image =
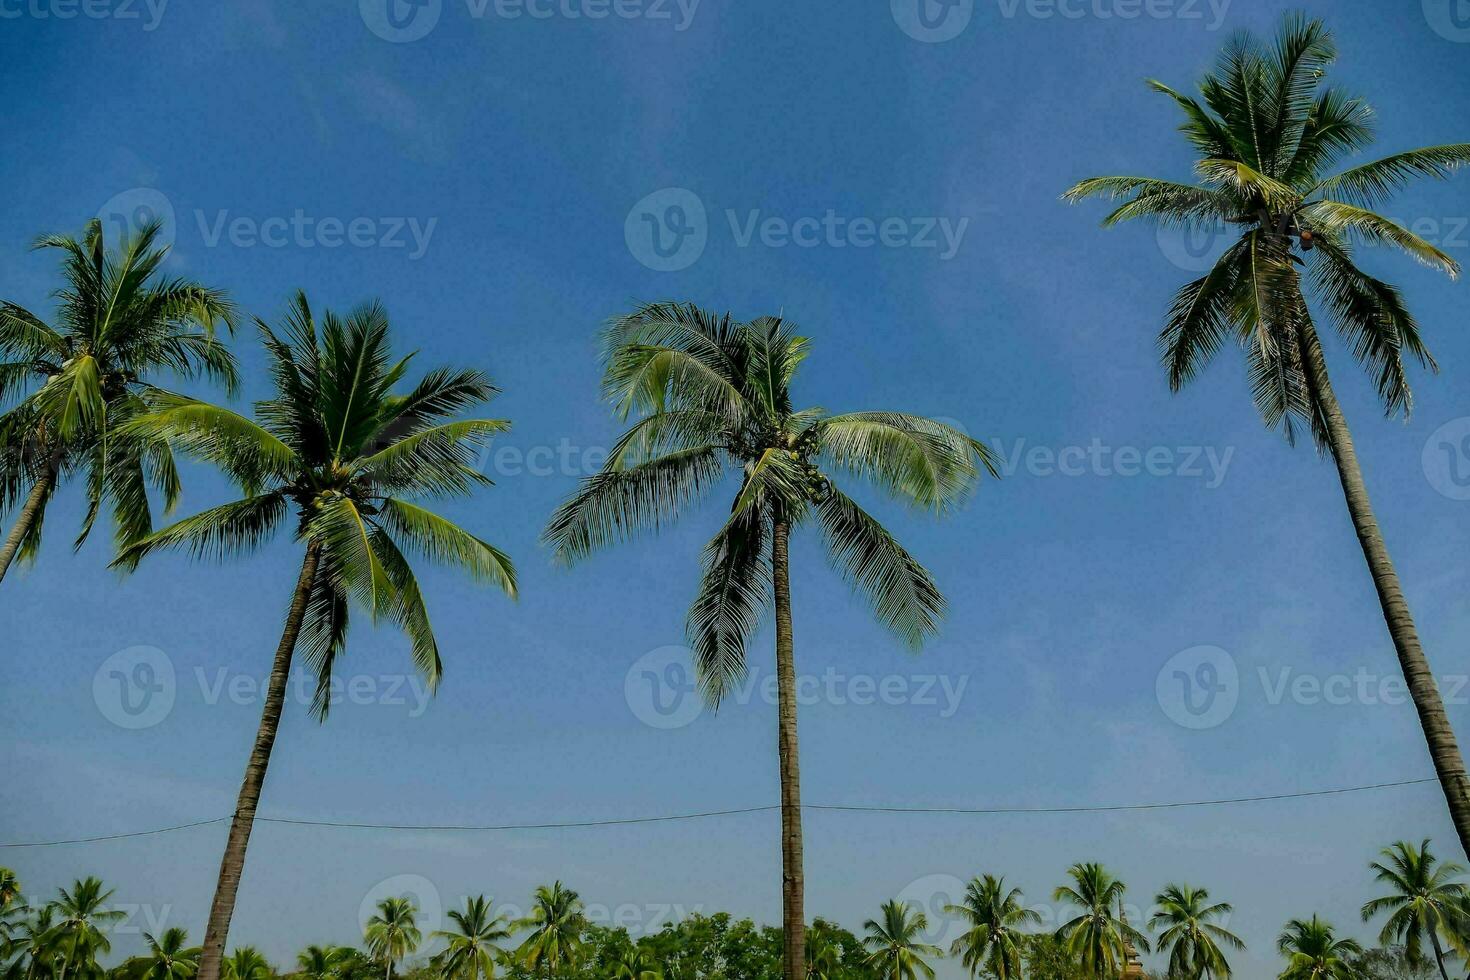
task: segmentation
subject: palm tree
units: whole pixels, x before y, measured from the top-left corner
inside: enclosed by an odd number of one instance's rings
[[[942,956],[942,951],[936,946],[920,942],[919,938],[928,928],[927,916],[908,903],[891,900],[881,905],[881,920],[866,920],[864,927],[868,934],[863,940],[871,952],[866,961],[880,980],[914,980],[921,976],[932,979],[936,974],[922,956]]]
[[[259,424],[220,407],[174,396],[157,398],[153,411],[127,427],[144,438],[167,438],[188,453],[216,465],[241,486],[244,498],[193,516],[135,542],[116,561],[129,569],[158,548],[187,547],[197,556],[232,556],[258,547],[295,509],[295,533],[305,553],[269,678],[259,729],[248,761],[222,862],[201,958],[200,980],[216,980],[257,805],[280,719],[288,677],[298,640],[318,681],[314,710],[325,719],[334,665],[346,642],[350,596],[374,618],[385,614],[408,634],[413,662],[432,687],[440,680],[442,662],[419,585],[401,544],[515,595],[515,571],[505,554],[434,513],[408,501],[407,496],[461,496],[490,481],[470,465],[486,437],[509,426],[495,420],[442,421],[466,407],[488,400],[497,391],[479,371],[434,370],[404,395],[393,393],[411,359],[389,360],[388,319],[380,304],[362,306],[345,319],[327,313],[319,330],[305,296],[298,294],[283,326],[284,338],[258,320],[272,366],[277,395],[256,405]]]
[[[20,883],[18,877],[12,869],[0,867],[0,962],[10,957],[11,932],[23,921],[28,909],[21,899]]]
[[[21,934],[10,938],[7,945],[8,954],[16,957],[7,969],[5,975],[8,980],[23,978],[31,980],[51,975],[56,948],[53,930],[55,923],[56,905],[49,903],[38,908],[21,925]]]
[[[621,950],[612,967],[610,975],[611,980],[665,980],[651,951],[640,946],[632,945]]]
[[[102,882],[95,876],[74,882],[70,890],[62,888],[53,904],[59,920],[49,931],[46,941],[53,951],[52,955],[64,958],[58,980],[65,980],[69,975],[76,977],[93,972],[97,954],[110,952],[111,944],[104,927],[125,918],[126,912],[105,906],[114,890],[104,890]]]
[[[392,980],[394,963],[415,951],[423,938],[416,924],[416,907],[409,897],[388,897],[378,903],[378,912],[368,921],[365,931],[365,941],[370,954],[385,966],[385,980]]]
[[[187,947],[187,932],[183,928],[173,927],[165,930],[161,937],[156,938],[150,933],[143,933],[150,952],[146,955],[132,958],[119,967],[120,974],[128,980],[191,980],[197,973],[200,947]]]
[[[1056,888],[1053,900],[1078,906],[1082,913],[1061,926],[1055,935],[1065,941],[1069,955],[1077,962],[1088,976],[1101,980],[1118,976],[1128,961],[1130,944],[1148,953],[1150,945],[1146,937],[1128,924],[1121,912],[1122,899],[1127,887],[1098,863],[1078,863],[1067,871],[1075,884]]]
[[[1158,948],[1160,952],[1170,951],[1169,976],[1178,980],[1222,980],[1232,975],[1230,966],[1221,948],[1221,943],[1235,950],[1243,950],[1246,946],[1241,939],[1215,922],[1232,914],[1234,908],[1228,903],[1209,904],[1209,890],[1186,885],[1171,884],[1155,897],[1156,912],[1147,923],[1151,930],[1159,931]]]
[[[1278,939],[1278,949],[1288,960],[1287,968],[1280,974],[1280,980],[1355,980],[1357,974],[1349,958],[1363,955],[1363,949],[1356,941],[1349,939],[1337,939],[1332,926],[1314,915],[1310,921],[1292,919]]]
[[[832,926],[822,919],[817,919],[807,931],[805,948],[808,980],[838,980],[842,975],[842,946]]]
[[[946,906],[946,913],[963,918],[967,924],[966,932],[953,942],[950,955],[961,957],[964,965],[975,978],[983,973],[998,980],[1013,980],[1021,975],[1023,953],[1020,930],[1023,925],[1041,924],[1040,914],[1025,907],[1021,889],[1006,889],[1004,879],[988,875],[969,881],[962,903]]]
[[[1368,902],[1361,909],[1364,922],[1381,913],[1391,913],[1379,936],[1380,944],[1402,943],[1408,963],[1415,968],[1424,964],[1423,941],[1427,935],[1442,980],[1449,980],[1442,938],[1452,946],[1463,945],[1465,934],[1462,906],[1470,896],[1465,884],[1454,879],[1465,872],[1462,866],[1452,862],[1438,862],[1430,850],[1430,841],[1426,838],[1418,848],[1401,840],[1381,852],[1384,861],[1370,864],[1376,880],[1390,887],[1392,894]]]
[[[305,980],[335,980],[342,975],[345,967],[355,958],[356,950],[347,947],[311,945],[297,955],[298,975]]]
[[[809,345],[779,316],[744,323],[686,304],[651,304],[612,321],[606,336],[604,391],[622,419],[639,417],[615,445],[605,466],[557,511],[544,535],[561,561],[572,562],[641,530],[665,525],[715,488],[724,473],[740,474],[730,514],[704,551],[704,577],[687,619],[697,673],[707,700],[716,706],[746,672],[746,646],[768,601],[774,603],[783,861],[783,962],[786,977],[805,976],[801,810],[788,543],[792,529],[811,519],[822,525],[831,561],[873,602],[877,617],[915,647],[935,631],[945,602],[928,572],[818,467],[869,479],[894,496],[943,513],[966,495],[982,467],[995,473],[990,451],[949,426],[916,416],[879,411],[831,416],[818,409],[794,410],[789,387]]]
[[[1241,232],[1208,273],[1179,290],[1158,340],[1171,387],[1177,391],[1193,379],[1232,334],[1245,350],[1255,401],[1268,427],[1281,427],[1290,442],[1300,426],[1308,426],[1319,447],[1332,453],[1350,514],[1463,848],[1470,853],[1470,782],[1369,499],[1347,421],[1333,390],[1312,310],[1329,321],[1373,378],[1387,415],[1407,414],[1412,406],[1405,357],[1435,367],[1398,289],[1363,272],[1355,263],[1353,244],[1390,245],[1431,267],[1456,275],[1458,264],[1433,245],[1372,210],[1416,177],[1443,177],[1470,160],[1470,142],[1408,150],[1328,176],[1340,158],[1369,146],[1373,140],[1372,109],[1365,101],[1322,83],[1336,52],[1333,40],[1321,22],[1292,15],[1271,47],[1245,34],[1228,44],[1217,69],[1200,84],[1203,103],[1155,81],[1148,84],[1180,105],[1186,118],[1182,130],[1198,155],[1198,186],[1135,176],[1086,179],[1066,192],[1072,202],[1094,196],[1127,199],[1105,220],[1105,225],[1142,217],[1168,225],[1221,221]],[[1302,281],[1310,275],[1310,300]]]
[[[550,886],[539,886],[534,894],[532,912],[516,925],[520,928],[529,928],[532,932],[517,950],[518,957],[528,970],[541,975],[548,975],[562,968],[573,965],[580,959],[583,948],[582,934],[587,925],[583,904],[577,892],[566,888],[559,879]]]
[[[271,980],[275,972],[261,953],[252,946],[237,947],[229,957],[223,960],[223,974],[226,980]]]
[[[80,242],[64,235],[41,238],[35,247],[62,251],[60,304],[54,326],[14,303],[0,303],[0,406],[18,401],[0,420],[0,511],[19,505],[18,515],[0,550],[0,581],[17,557],[33,558],[40,543],[44,512],[62,478],[85,469],[90,506],[77,545],[85,540],[103,503],[111,504],[118,543],[123,545],[152,530],[148,488],[159,491],[170,509],[180,496],[178,477],[166,444],[114,438],[115,427],[142,411],[153,375],[167,371],[185,379],[203,375],[224,381],[232,389],[236,379],[234,359],[215,337],[216,323],[235,326],[235,310],[221,293],[184,279],[162,279],[158,273],[168,249],[154,247],[159,226],[150,225],[109,255],[100,222],[89,222]]]
[[[491,902],[482,895],[466,899],[464,910],[451,910],[448,914],[458,931],[436,931],[432,937],[445,939],[448,945],[435,959],[435,964],[444,980],[490,980],[494,977],[496,962],[504,957],[504,952],[497,944],[512,937],[513,930],[508,918],[502,914],[491,914]]]

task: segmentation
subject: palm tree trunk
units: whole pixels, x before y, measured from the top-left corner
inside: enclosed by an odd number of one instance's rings
[[[1429,930],[1432,947],[1435,954],[1436,963],[1443,980],[1449,980],[1448,974],[1443,951],[1436,929],[1432,928]]]
[[[0,550],[0,582],[4,578],[26,538],[43,512],[47,501],[57,482],[63,452],[59,451],[53,453],[46,466],[38,476],[13,526]]]
[[[258,802],[281,716],[290,667],[320,558],[321,546],[313,541],[308,546],[268,683],[262,716],[252,752],[249,758],[223,856],[199,965],[197,980],[219,980],[222,958]]]
[[[1376,588],[1384,616],[1428,746],[1463,852],[1470,856],[1470,787],[1465,766],[1393,565],[1378,526],[1356,456],[1350,431],[1332,388],[1318,337],[1310,324],[1299,318],[1297,334],[1306,369],[1308,387],[1322,413],[1350,516]]]
[[[804,885],[796,689],[788,556],[789,524],[779,517],[774,524],[772,551],[776,630],[776,650],[778,693],[778,749],[781,790],[783,893],[783,959],[785,980],[805,980]]]

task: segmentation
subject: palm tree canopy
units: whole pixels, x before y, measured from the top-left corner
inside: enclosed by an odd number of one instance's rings
[[[1006,887],[1004,878],[988,875],[970,880],[961,903],[947,906],[946,912],[965,920],[966,932],[954,941],[950,953],[960,958],[973,977],[984,972],[1000,980],[1009,980],[1020,975],[1022,963],[1021,930],[1026,925],[1041,925],[1041,915],[1026,907],[1021,889]]]
[[[1078,906],[1081,913],[1062,925],[1054,934],[1066,942],[1068,953],[1094,977],[1103,977],[1117,974],[1126,963],[1128,943],[1148,953],[1151,947],[1147,937],[1127,923],[1120,912],[1126,886],[1098,863],[1078,863],[1067,870],[1074,883],[1070,886],[1059,886],[1054,893],[1054,900]]]
[[[1335,165],[1374,142],[1373,111],[1365,101],[1323,81],[1337,49],[1322,22],[1291,14],[1272,44],[1242,32],[1226,46],[1215,69],[1200,82],[1198,99],[1152,80],[1150,87],[1175,102],[1185,117],[1180,129],[1198,156],[1195,184],[1131,176],[1096,177],[1079,182],[1064,195],[1069,202],[1094,197],[1126,199],[1106,217],[1104,225],[1140,218],[1174,226],[1206,223],[1239,229],[1239,236],[1205,275],[1179,290],[1159,339],[1172,388],[1185,386],[1232,334],[1246,347],[1255,402],[1267,424],[1293,438],[1296,425],[1308,423],[1321,440],[1322,432],[1306,381],[1295,330],[1312,317],[1301,287],[1302,274],[1309,276],[1317,307],[1328,317],[1360,364],[1372,375],[1387,414],[1407,414],[1412,404],[1404,354],[1433,369],[1434,363],[1398,290],[1357,268],[1354,244],[1392,247],[1433,268],[1456,276],[1459,265],[1434,245],[1372,210],[1417,177],[1445,178],[1470,160],[1470,143],[1445,144],[1399,153],[1333,173]]]
[[[423,939],[416,922],[416,907],[409,897],[388,897],[379,902],[375,915],[368,920],[365,929],[365,940],[370,952],[376,960],[389,964],[396,962],[415,950]]]
[[[276,396],[256,404],[256,422],[214,405],[173,395],[154,396],[150,412],[124,427],[129,434],[167,440],[189,454],[217,466],[240,486],[244,498],[197,514],[139,540],[123,551],[116,563],[130,569],[156,549],[183,547],[197,556],[216,557],[249,551],[265,541],[294,510],[297,536],[321,554],[301,639],[307,661],[319,679],[314,710],[325,717],[333,666],[346,641],[350,597],[376,618],[385,615],[408,635],[414,664],[433,688],[442,676],[441,657],[420,588],[405,550],[462,571],[515,597],[514,566],[503,552],[408,498],[461,496],[491,482],[473,465],[488,438],[509,428],[504,420],[449,420],[465,408],[489,400],[499,391],[478,371],[432,370],[405,393],[395,393],[413,357],[390,358],[388,316],[377,302],[360,307],[344,319],[328,312],[319,327],[304,294],[298,294],[279,332],[257,320],[271,363]]]
[[[262,954],[254,947],[242,946],[236,948],[231,955],[224,960],[222,966],[223,976],[229,980],[270,980],[276,973]]]
[[[836,486],[832,473],[867,479],[892,496],[932,511],[948,512],[967,495],[982,470],[995,474],[995,458],[985,446],[945,423],[890,411],[831,415],[818,408],[796,409],[790,388],[809,347],[794,325],[777,316],[745,323],[687,304],[663,303],[644,306],[611,322],[605,336],[604,394],[624,419],[636,419],[613,447],[606,465],[555,513],[544,535],[559,560],[570,563],[643,530],[657,530],[713,491],[727,473],[741,478],[726,523],[705,549],[703,582],[688,617],[688,630],[705,695],[717,704],[744,673],[746,643],[768,603],[772,586],[768,549],[776,521],[793,527],[812,520],[823,530],[831,562],[870,600],[878,619],[914,647],[935,631],[945,602],[927,570],[901,547],[894,536]]]
[[[868,934],[863,941],[870,951],[867,962],[883,980],[914,980],[921,976],[932,979],[935,975],[934,969],[924,960],[923,956],[940,956],[943,952],[936,946],[921,942],[920,938],[928,927],[927,915],[910,904],[891,899],[881,907],[880,918],[867,920],[863,925]]]
[[[1384,912],[1389,914],[1378,939],[1381,945],[1401,943],[1409,965],[1418,966],[1426,962],[1423,943],[1427,940],[1433,945],[1439,936],[1455,947],[1464,947],[1466,937],[1464,905],[1470,897],[1466,884],[1456,880],[1465,870],[1457,863],[1437,860],[1430,848],[1430,841],[1426,839],[1417,847],[1410,842],[1400,841],[1382,851],[1382,860],[1369,865],[1376,879],[1390,889],[1390,894],[1367,902],[1361,909],[1364,922]]]
[[[1243,950],[1246,946],[1240,938],[1219,924],[1219,920],[1227,920],[1234,910],[1229,903],[1210,903],[1208,889],[1172,884],[1155,897],[1156,913],[1149,919],[1148,928],[1160,933],[1157,943],[1160,953],[1168,949],[1170,976],[1191,980],[1226,978],[1233,974],[1221,944],[1234,950]]]
[[[1350,958],[1361,956],[1364,950],[1356,941],[1349,939],[1338,939],[1332,926],[1314,915],[1310,920],[1292,919],[1278,939],[1278,950],[1287,957],[1287,966],[1281,975],[1282,980],[1354,980],[1356,973]]]
[[[577,892],[565,887],[560,880],[549,886],[540,886],[536,889],[530,914],[518,923],[518,927],[531,929],[531,933],[517,951],[522,962],[532,970],[548,969],[553,971],[577,962],[582,952],[582,934],[587,925],[584,906]]]
[[[435,964],[444,980],[488,980],[495,975],[495,965],[504,952],[497,944],[512,937],[513,928],[505,914],[492,913],[492,902],[482,895],[467,899],[464,910],[451,910],[448,914],[456,927],[454,931],[436,931],[432,937],[446,940],[446,948],[435,957]]]
[[[155,223],[109,252],[99,220],[91,221],[80,240],[65,236],[42,237],[34,247],[62,252],[62,285],[54,294],[59,304],[53,324],[15,303],[0,302],[0,410],[0,476],[0,512],[16,504],[49,465],[67,472],[87,471],[89,509],[77,544],[86,539],[102,505],[111,505],[119,545],[127,543],[152,530],[148,490],[160,492],[167,510],[175,506],[181,489],[168,445],[156,441],[132,442],[115,438],[116,427],[143,411],[148,396],[156,392],[154,376],[165,372],[182,379],[210,377],[233,389],[237,379],[234,357],[215,335],[218,324],[233,330],[237,313],[223,293],[184,279],[165,279],[159,270],[169,250],[155,246],[159,228]],[[40,540],[39,521],[23,545],[22,558],[33,557]]]

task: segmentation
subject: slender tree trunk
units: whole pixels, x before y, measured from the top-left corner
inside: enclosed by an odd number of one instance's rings
[[[1429,930],[1432,947],[1435,955],[1437,965],[1443,980],[1449,980],[1448,974],[1443,951],[1436,929],[1432,928]]]
[[[1332,388],[1320,343],[1311,325],[1299,320],[1297,331],[1310,391],[1320,406],[1347,506],[1379,598],[1383,614],[1428,745],[1429,751],[1464,853],[1470,856],[1470,787],[1463,758],[1450,725],[1397,576],[1373,512],[1348,426]]]
[[[783,965],[785,980],[806,980],[802,823],[797,727],[797,710],[788,554],[789,526],[782,518],[774,524],[772,552],[776,629],[776,651],[778,690],[778,748],[781,790],[783,893]]]
[[[0,582],[4,578],[27,536],[43,512],[47,501],[56,484],[60,468],[62,453],[56,450],[51,456],[45,468],[38,476],[4,543],[0,548]]]
[[[197,980],[219,980],[222,958],[258,802],[281,716],[291,662],[320,558],[321,546],[313,541],[308,546],[268,683],[261,721],[244,776],[221,865],[200,959]]]

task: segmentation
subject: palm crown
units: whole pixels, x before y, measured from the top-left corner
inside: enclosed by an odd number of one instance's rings
[[[1072,202],[1094,196],[1128,199],[1105,218],[1105,225],[1143,217],[1171,226],[1221,222],[1241,232],[1207,274],[1181,288],[1170,310],[1159,343],[1172,387],[1185,386],[1232,334],[1246,347],[1255,402],[1269,427],[1281,426],[1289,440],[1303,422],[1323,441],[1320,407],[1309,387],[1303,331],[1311,331],[1311,313],[1301,286],[1305,273],[1318,303],[1360,363],[1374,376],[1381,402],[1390,415],[1410,410],[1404,353],[1432,367],[1417,324],[1396,288],[1367,274],[1355,265],[1353,243],[1391,246],[1432,267],[1456,276],[1459,266],[1437,247],[1372,210],[1415,177],[1443,177],[1470,160],[1470,142],[1436,146],[1399,153],[1332,174],[1335,163],[1373,142],[1373,111],[1366,102],[1322,81],[1335,56],[1335,43],[1321,22],[1290,16],[1273,46],[1241,33],[1226,47],[1217,68],[1201,82],[1199,100],[1152,80],[1149,86],[1173,99],[1185,114],[1180,130],[1198,154],[1197,185],[1133,176],[1097,177],[1077,183],[1064,197]]]
[[[492,903],[481,895],[466,899],[464,910],[452,910],[447,914],[456,926],[456,931],[437,931],[432,935],[446,941],[446,948],[434,959],[441,975],[448,980],[489,980],[495,976],[495,963],[505,955],[497,944],[512,936],[511,924],[504,914],[492,913]]]
[[[134,543],[117,560],[128,568],[159,547],[184,547],[201,556],[228,554],[257,547],[295,509],[298,532],[317,562],[302,636],[307,660],[319,677],[315,709],[324,716],[333,664],[345,641],[350,596],[376,617],[386,613],[410,638],[414,663],[432,686],[439,680],[443,666],[420,588],[402,546],[516,594],[513,564],[500,550],[405,498],[456,496],[489,481],[472,465],[487,438],[510,425],[500,420],[444,421],[464,408],[490,399],[497,391],[479,371],[432,370],[406,394],[394,394],[412,358],[390,359],[387,315],[377,303],[362,306],[344,319],[328,312],[319,329],[304,295],[298,295],[279,333],[261,321],[259,325],[270,358],[277,395],[256,405],[259,424],[222,408],[179,396],[155,395],[150,413],[127,426],[129,433],[168,439],[185,451],[219,467],[243,489],[243,499],[197,514]]]
[[[717,704],[743,673],[746,645],[772,590],[768,551],[776,525],[795,526],[812,519],[822,526],[832,562],[872,601],[878,618],[914,646],[934,632],[945,601],[929,574],[883,527],[837,487],[829,474],[839,472],[871,480],[898,498],[942,512],[963,498],[982,468],[994,473],[994,459],[986,447],[946,424],[917,416],[886,412],[829,415],[819,408],[795,409],[790,387],[809,347],[790,322],[772,316],[745,323],[686,304],[652,304],[611,322],[606,337],[604,393],[624,418],[638,418],[613,447],[605,467],[556,512],[545,534],[559,558],[569,562],[645,528],[657,528],[709,493],[727,471],[742,476],[728,520],[704,551],[704,578],[687,620],[697,667],[706,695]]]
[[[1065,940],[1069,954],[1093,977],[1106,977],[1118,974],[1126,963],[1128,943],[1147,952],[1151,947],[1146,937],[1127,923],[1123,916],[1114,914],[1114,908],[1120,909],[1126,886],[1098,863],[1079,863],[1067,870],[1075,884],[1056,888],[1054,900],[1078,906],[1082,913],[1058,928],[1056,935]]]
[[[1169,885],[1155,899],[1156,911],[1147,924],[1151,930],[1160,931],[1158,941],[1159,951],[1170,950],[1169,975],[1188,980],[1219,979],[1231,977],[1231,969],[1221,945],[1237,950],[1245,949],[1242,940],[1215,921],[1228,918],[1234,908],[1228,903],[1209,903],[1209,890],[1186,885]]]
[[[532,931],[518,949],[518,955],[529,970],[540,972],[555,971],[574,964],[582,954],[582,933],[587,923],[584,905],[577,891],[565,887],[560,880],[549,886],[539,886],[536,890],[530,914],[516,925]]]
[[[1465,904],[1470,891],[1459,879],[1465,869],[1455,862],[1439,862],[1430,849],[1430,841],[1426,839],[1418,847],[1401,840],[1382,852],[1382,861],[1370,864],[1377,880],[1392,889],[1392,894],[1368,902],[1361,908],[1364,921],[1382,913],[1389,913],[1379,938],[1381,944],[1402,943],[1409,965],[1418,966],[1426,961],[1423,945],[1427,938],[1442,974],[1446,972],[1441,937],[1462,945],[1467,929]]]
[[[954,941],[950,954],[961,956],[964,966],[976,977],[983,972],[1000,980],[1009,980],[1020,975],[1022,955],[1020,930],[1024,925],[1041,924],[1041,915],[1025,906],[1021,890],[1017,888],[1006,889],[1004,877],[986,876],[970,880],[961,903],[947,906],[946,912],[961,917],[967,925],[965,933]]]
[[[864,940],[870,951],[867,962],[882,980],[915,980],[919,977],[933,978],[936,972],[922,957],[942,955],[942,951],[936,946],[922,942],[921,938],[928,926],[926,914],[909,904],[893,900],[882,904],[880,919],[865,921],[864,927],[868,934]]]
[[[0,420],[0,510],[6,509],[39,485],[48,499],[61,474],[86,470],[90,508],[78,543],[85,539],[103,503],[111,504],[120,545],[151,531],[148,488],[157,489],[170,509],[179,497],[179,481],[167,445],[155,440],[138,443],[116,438],[115,428],[144,409],[154,374],[167,372],[184,379],[205,375],[235,386],[235,361],[215,335],[216,324],[235,325],[235,310],[222,293],[183,279],[164,279],[158,275],[168,249],[155,246],[159,226],[151,224],[112,253],[106,249],[101,223],[90,221],[80,241],[63,235],[41,238],[35,248],[61,250],[63,284],[54,295],[60,301],[54,326],[14,303],[0,303],[0,406],[15,403]],[[32,557],[40,542],[41,521],[38,513],[22,544],[21,557]]]
[[[1353,959],[1364,954],[1361,945],[1352,939],[1338,939],[1331,924],[1314,916],[1309,920],[1292,919],[1278,939],[1278,949],[1287,959],[1287,967],[1281,975],[1281,980],[1351,980],[1359,975],[1353,965]]]

